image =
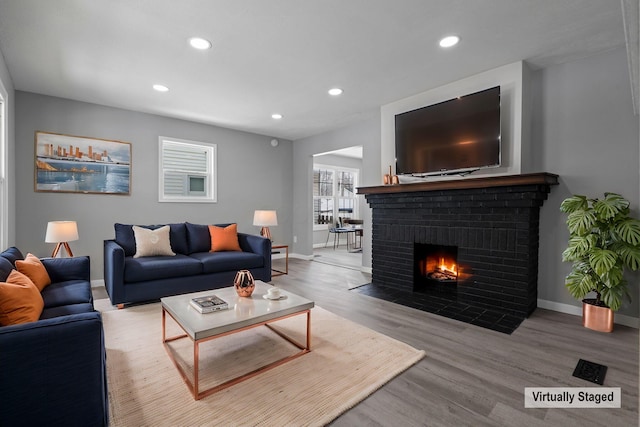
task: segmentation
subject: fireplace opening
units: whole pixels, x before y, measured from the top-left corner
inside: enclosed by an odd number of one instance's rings
[[[414,249],[414,291],[419,292],[436,294],[444,296],[455,297],[457,293],[458,272],[457,257],[458,247],[454,246],[423,244],[416,243]]]

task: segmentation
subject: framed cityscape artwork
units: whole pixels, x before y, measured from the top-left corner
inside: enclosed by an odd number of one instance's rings
[[[35,192],[46,192],[129,195],[131,183],[131,144],[126,142],[59,134],[37,131],[35,135]]]

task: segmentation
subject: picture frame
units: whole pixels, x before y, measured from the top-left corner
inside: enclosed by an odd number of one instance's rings
[[[37,192],[130,195],[131,187],[131,167],[132,151],[130,143],[121,141],[37,131],[35,132],[34,189]]]

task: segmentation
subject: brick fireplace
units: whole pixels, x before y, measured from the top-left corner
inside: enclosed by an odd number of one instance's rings
[[[426,294],[474,307],[490,310],[523,319],[532,313],[537,305],[538,242],[539,234],[539,211],[552,186],[558,184],[558,176],[546,173],[528,174],[358,188],[358,194],[364,194],[372,210],[372,284],[407,292]],[[447,251],[455,255],[455,279],[425,280],[421,271],[430,262],[429,270],[433,269]],[[436,248],[431,261],[422,253],[430,248]]]

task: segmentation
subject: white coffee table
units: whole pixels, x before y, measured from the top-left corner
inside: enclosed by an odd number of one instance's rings
[[[162,340],[168,354],[196,400],[217,392],[303,355],[311,351],[310,338],[311,317],[309,312],[314,306],[314,302],[281,289],[282,299],[276,301],[263,299],[263,296],[272,286],[260,281],[255,282],[256,287],[251,297],[253,304],[253,309],[250,314],[233,308],[244,297],[239,297],[233,287],[161,298],[162,312]],[[249,373],[240,376],[203,391],[199,391],[199,345],[204,342],[257,327],[264,325],[300,349],[299,352],[271,363]],[[270,327],[270,323],[290,317],[303,314],[307,315],[305,344],[299,343],[277,330]],[[194,355],[193,382],[189,378],[187,372],[181,367],[167,343],[187,336],[193,341]],[[206,314],[202,314],[190,306],[189,302],[192,298],[212,294],[217,295],[229,304],[229,309]],[[170,337],[166,337],[166,313],[184,330],[185,334]]]

